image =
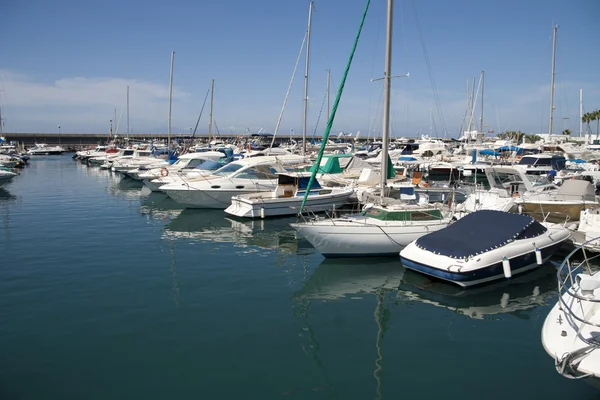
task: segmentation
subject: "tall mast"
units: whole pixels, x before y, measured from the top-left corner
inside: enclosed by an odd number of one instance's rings
[[[175,52],[173,50],[171,54],[170,74],[169,95],[169,105],[168,126],[168,148],[170,148],[171,142],[171,126],[172,104],[172,88],[173,76],[174,56]]]
[[[209,138],[210,136],[212,141],[212,135],[213,115],[213,103],[214,95],[213,97],[214,91],[214,79],[212,79],[211,84],[211,95],[210,104],[209,123]]]
[[[581,88],[580,87],[580,92],[579,111],[579,137],[582,137],[583,127],[583,93]],[[0,131],[1,133],[1,129]]]
[[[384,204],[385,198],[385,189],[387,185],[388,159],[389,132],[390,124],[390,101],[391,79],[392,47],[393,17],[393,0],[388,0],[387,9],[386,48],[384,78],[384,99],[383,116],[382,139],[381,164],[381,203]]]
[[[129,86],[127,86],[127,101],[126,105],[127,111],[127,137],[129,137],[130,130],[129,119]]]
[[[315,1],[311,0],[309,6],[309,11],[307,33],[307,45],[306,49],[304,89],[304,107],[303,130],[303,138],[302,155],[304,156],[306,152],[307,126],[308,102],[308,86],[309,82],[308,80],[309,70],[310,48],[310,40],[311,26],[312,14]]]
[[[330,71],[332,70],[328,69],[327,70],[327,121],[329,120],[330,112]]]
[[[549,132],[550,137],[553,133],[553,123],[554,101],[554,88],[555,66],[555,58],[556,48],[557,30],[558,26],[556,24],[553,28],[553,40],[552,63],[551,84],[550,109]]]
[[[481,113],[480,128],[480,132],[483,133],[484,124],[483,120],[484,112],[484,71],[482,71],[481,76]]]

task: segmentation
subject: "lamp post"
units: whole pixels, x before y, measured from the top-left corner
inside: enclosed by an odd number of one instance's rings
[[[60,133],[61,126],[59,125],[57,126],[58,130],[58,143],[60,147],[61,141],[61,131]]]
[[[190,137],[192,134],[192,129],[194,128],[190,127],[189,128]]]

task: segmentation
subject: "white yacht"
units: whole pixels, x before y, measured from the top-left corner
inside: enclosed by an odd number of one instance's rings
[[[150,190],[156,192],[161,191],[159,187],[174,182],[185,176],[192,177],[193,174],[187,175],[195,170],[200,175],[207,175],[225,165],[219,161],[225,156],[224,153],[217,151],[208,151],[206,152],[200,152],[188,153],[180,156],[173,164],[143,171],[140,170],[137,176]]]
[[[44,143],[36,143],[35,147],[28,149],[27,152],[30,155],[59,155],[64,153],[65,149],[60,146],[49,146]]]
[[[541,339],[544,349],[554,360],[557,371],[562,375],[570,379],[580,379],[600,389],[600,331],[600,272],[594,272],[598,269],[590,264],[585,249],[583,253],[585,261],[581,262],[574,255],[581,252],[581,248],[576,248],[562,263],[557,273],[559,294],[558,300],[547,316],[542,327]]]
[[[286,167],[292,171],[295,167],[306,164],[306,158],[296,155],[279,156],[271,156],[244,158],[228,164],[208,176],[202,176],[168,184],[160,187],[169,197],[186,207],[195,208],[207,208],[226,209],[231,203],[231,197],[235,195],[259,192],[266,192],[274,190],[277,184],[277,172],[287,172]]]
[[[9,170],[8,168],[4,168],[0,166],[0,185],[2,185],[9,182],[17,175],[16,173]]]

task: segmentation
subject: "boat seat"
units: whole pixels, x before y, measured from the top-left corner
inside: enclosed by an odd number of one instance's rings
[[[414,171],[412,175],[412,183],[413,185],[417,185],[421,183],[422,179],[422,172],[418,171]]]

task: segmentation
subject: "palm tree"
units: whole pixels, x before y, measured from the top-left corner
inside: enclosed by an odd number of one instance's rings
[[[526,134],[520,131],[509,131],[505,133],[509,139],[514,140],[517,145],[520,143],[525,135]]]
[[[541,139],[542,138],[538,135],[532,134],[528,135],[524,135],[524,138],[525,142],[532,143],[534,143]]]
[[[591,122],[595,119],[593,113],[589,112],[587,113],[585,113],[582,117],[582,122],[586,124],[587,124],[587,132],[590,132],[591,134],[590,122]]]
[[[564,136],[566,136],[566,140],[568,143],[569,138],[571,134],[571,130],[569,129],[565,129],[560,133]]]
[[[597,124],[597,131],[596,136],[597,138],[600,132],[600,109],[592,112],[592,120],[596,120]]]

